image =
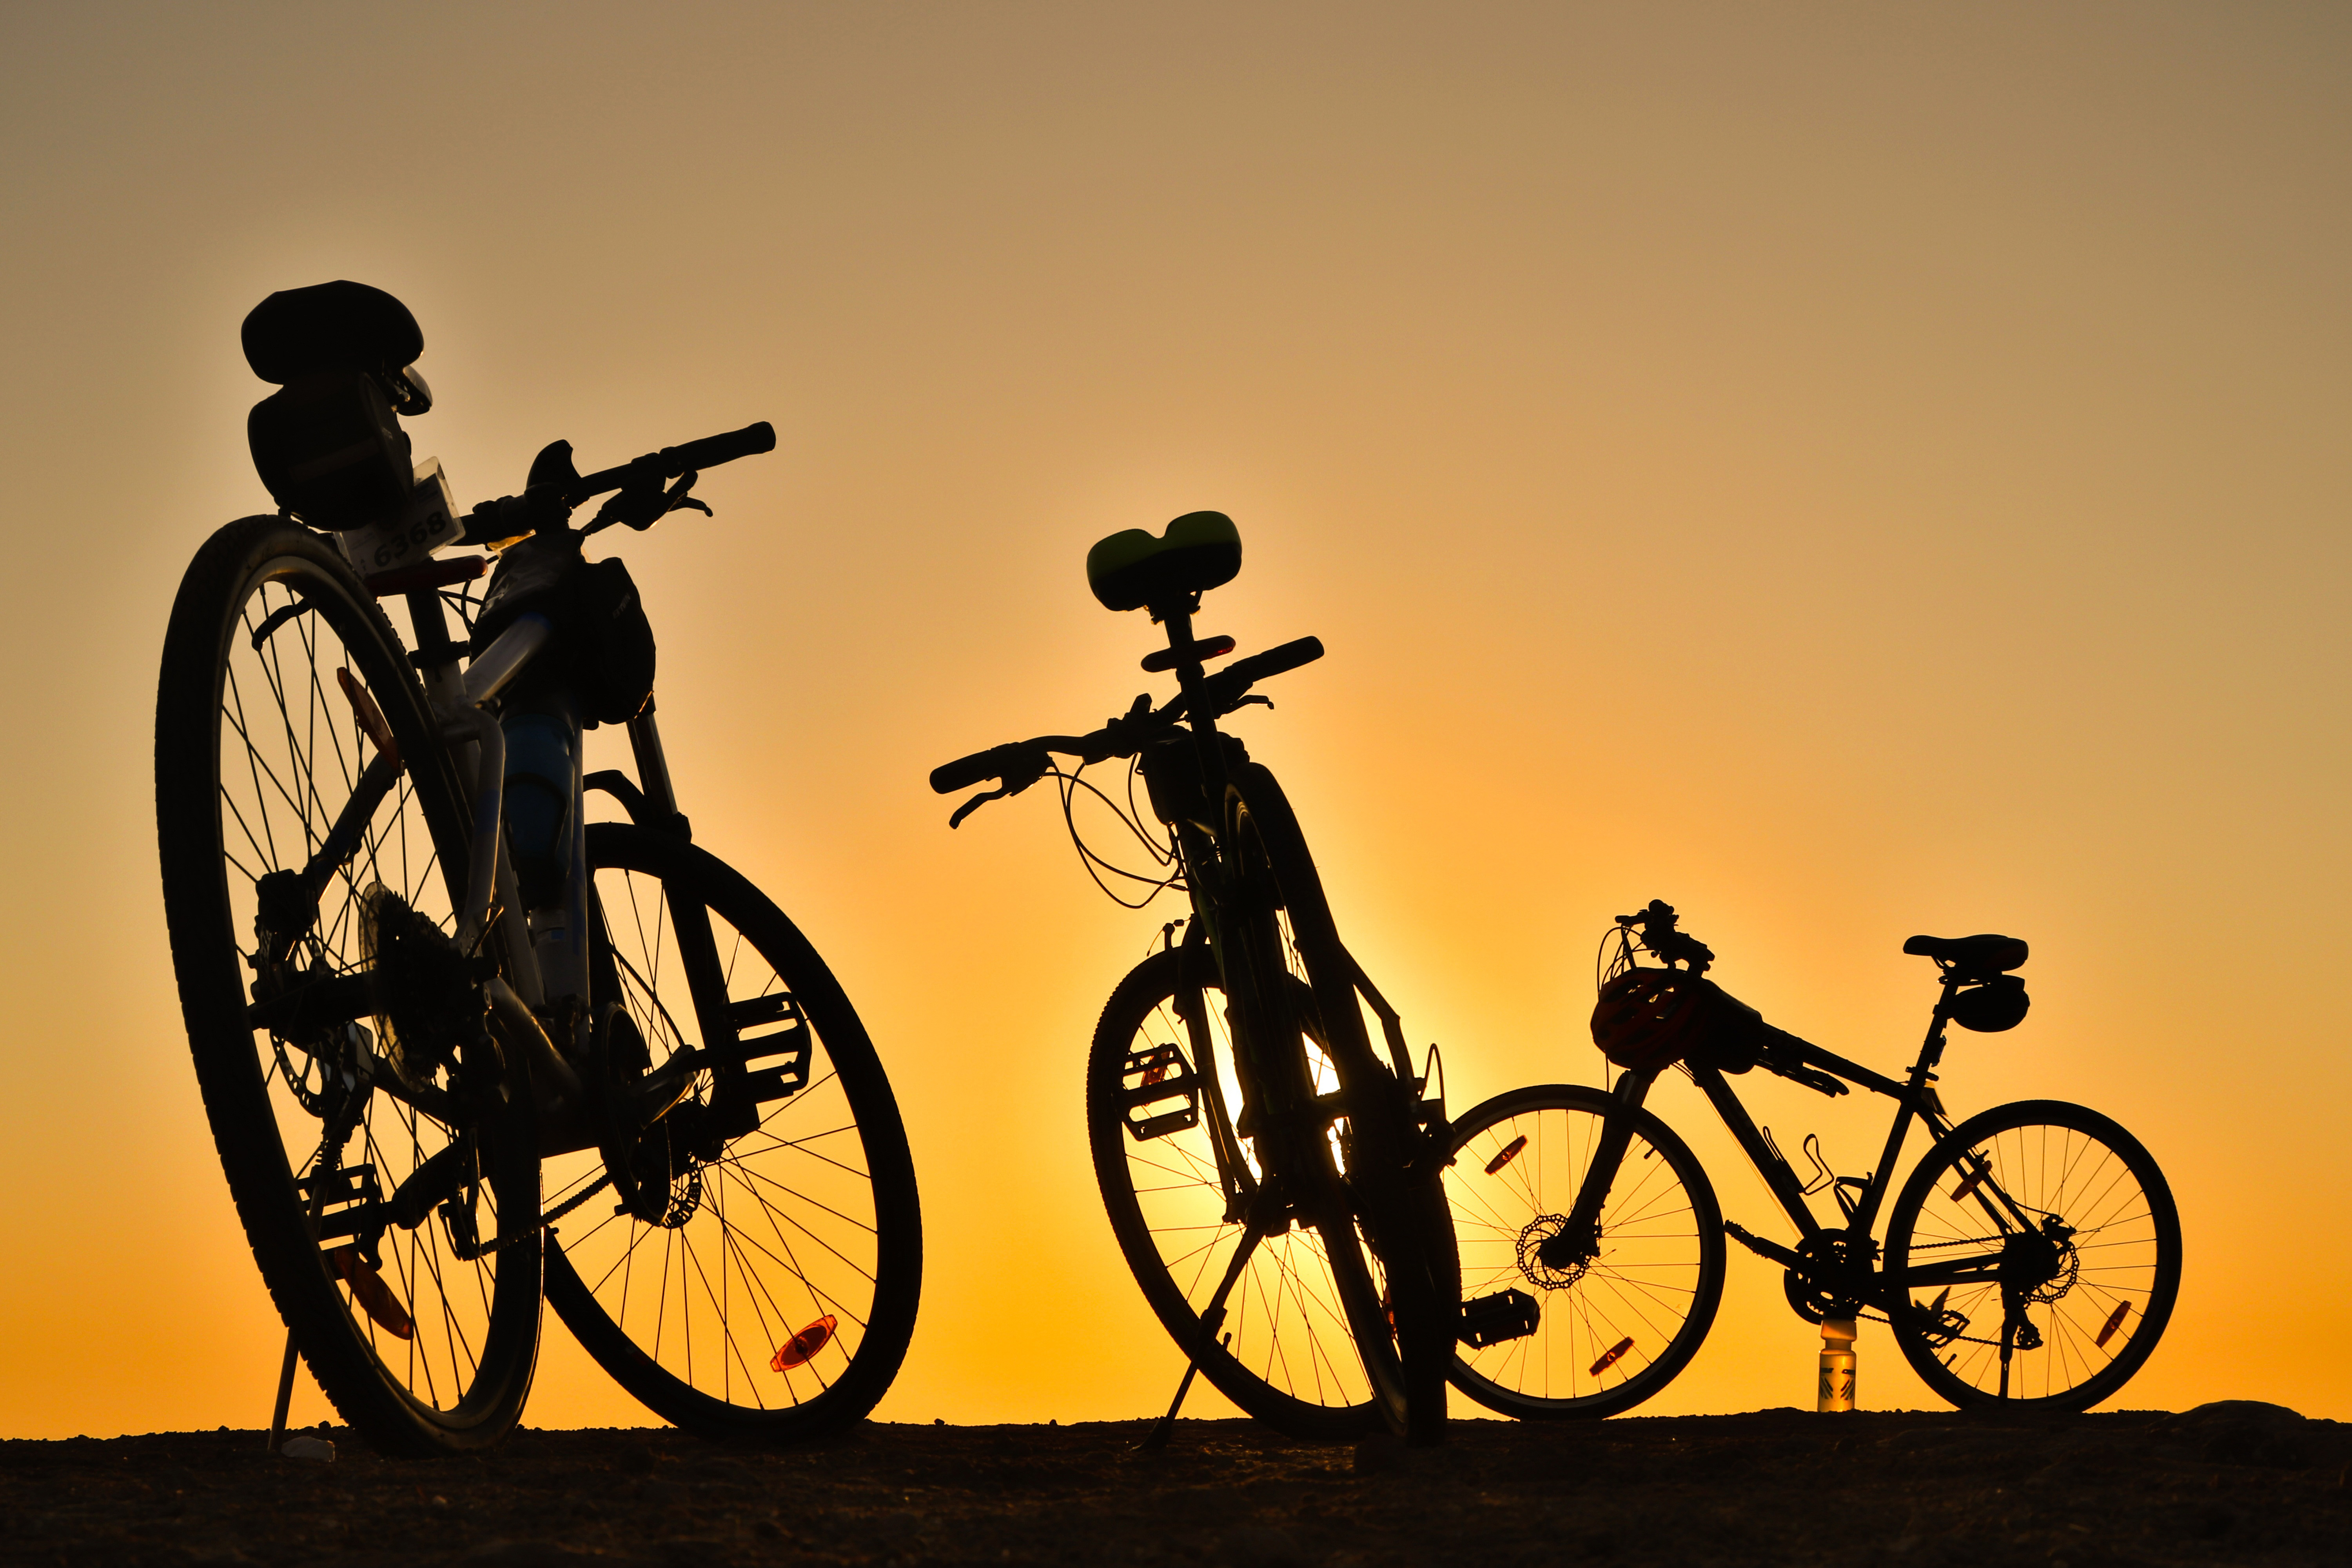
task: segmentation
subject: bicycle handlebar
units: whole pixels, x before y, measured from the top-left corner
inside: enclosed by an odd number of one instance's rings
[[[1083,755],[1084,738],[1056,736],[1003,744],[960,758],[931,771],[929,783],[937,794],[951,793],[991,778],[1042,774],[1051,751]]]
[[[1147,710],[1139,699],[1137,710],[1086,736],[1045,736],[997,746],[944,763],[930,773],[929,782],[936,794],[949,794],[994,777],[1014,784],[1014,794],[1045,773],[1052,753],[1076,756],[1092,763],[1137,752],[1150,735],[1172,726],[1190,708],[1205,709],[1213,719],[1235,709],[1255,682],[1293,669],[1321,658],[1325,650],[1318,638],[1308,636],[1237,661],[1205,679],[1197,689],[1202,701],[1196,706],[1182,695],[1157,711]]]
[[[1306,637],[1236,661],[1208,679],[1209,686],[1221,689],[1225,683],[1234,683],[1233,696],[1238,698],[1251,684],[1319,659],[1326,650],[1318,637]]]
[[[499,544],[565,524],[572,510],[594,496],[613,491],[649,492],[650,506],[622,506],[622,514],[607,518],[587,530],[593,531],[605,521],[623,521],[641,530],[667,510],[684,505],[709,511],[698,500],[682,500],[687,485],[676,486],[664,498],[660,489],[666,482],[739,458],[772,451],[777,442],[772,426],[764,420],[737,430],[700,438],[647,454],[625,464],[565,481],[548,481],[527,488],[522,494],[482,502],[467,514],[460,543]]]
[[[596,495],[657,478],[665,480],[744,457],[772,452],[777,445],[772,425],[763,420],[738,430],[689,441],[582,478],[563,489],[564,500],[575,506]]]

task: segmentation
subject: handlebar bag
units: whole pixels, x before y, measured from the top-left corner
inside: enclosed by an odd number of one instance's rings
[[[1188,731],[1151,742],[1139,754],[1150,802],[1156,819],[1170,826],[1189,823],[1213,833],[1220,818],[1219,806],[1209,799],[1202,774],[1197,739]],[[1247,751],[1238,737],[1219,733],[1229,773],[1250,762]]]
[[[478,656],[520,615],[533,612],[548,616],[555,636],[541,662],[569,679],[583,723],[621,723],[641,712],[653,690],[657,656],[651,625],[625,563],[616,558],[587,563],[580,557],[581,536],[568,532],[535,536],[504,552],[471,633],[469,650]]]
[[[623,723],[642,712],[653,691],[657,651],[649,620],[624,562],[615,558],[583,563],[572,578],[575,671],[583,696],[583,717],[604,723]]]

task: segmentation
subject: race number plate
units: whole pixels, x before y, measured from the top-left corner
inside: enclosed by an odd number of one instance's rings
[[[399,522],[352,531],[340,536],[348,559],[363,577],[424,563],[438,549],[457,542],[464,530],[453,497],[437,458],[427,458],[415,470],[415,486],[408,512]]]

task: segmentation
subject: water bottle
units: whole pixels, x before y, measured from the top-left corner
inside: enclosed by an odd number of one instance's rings
[[[1817,1409],[1822,1412],[1850,1412],[1855,1409],[1856,1357],[1853,1347],[1857,1335],[1857,1322],[1852,1319],[1827,1319],[1822,1321]]]

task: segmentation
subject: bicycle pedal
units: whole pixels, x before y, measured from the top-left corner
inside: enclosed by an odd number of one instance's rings
[[[1146,1141],[1193,1127],[1199,1122],[1199,1077],[1176,1045],[1170,1043],[1127,1054],[1122,1069],[1120,1097],[1123,1123],[1136,1141]],[[1182,1108],[1139,1117],[1137,1111],[1181,1098]]]
[[[1473,1348],[1482,1348],[1534,1335],[1540,1322],[1540,1308],[1535,1299],[1521,1290],[1507,1288],[1491,1295],[1463,1301],[1457,1336],[1458,1342]]]
[[[733,1047],[712,1053],[745,1070],[745,1087],[751,1100],[757,1105],[786,1099],[808,1087],[811,1063],[811,1032],[796,1002],[788,993],[775,993],[729,1004],[726,1014],[736,1034]],[[772,1031],[755,1036],[749,1032],[758,1028]],[[768,1064],[754,1068],[755,1061]]]
[[[375,1169],[371,1163],[336,1168],[299,1179],[296,1185],[307,1206],[318,1216],[316,1238],[321,1245],[348,1238],[370,1264],[378,1263],[378,1246],[389,1218]]]

